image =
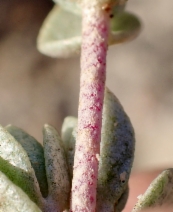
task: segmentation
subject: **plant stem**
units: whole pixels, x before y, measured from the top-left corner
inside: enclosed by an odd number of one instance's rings
[[[81,66],[80,89],[78,116],[78,131],[75,154],[73,176],[72,189],[71,212],[95,212],[96,208],[96,191],[98,172],[98,164],[100,148],[102,116],[102,112],[106,75],[106,58],[109,29],[109,13],[98,6],[92,6],[90,7],[83,7],[82,40]]]

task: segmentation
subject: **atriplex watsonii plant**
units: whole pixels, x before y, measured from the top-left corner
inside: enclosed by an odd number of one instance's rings
[[[110,33],[110,21],[114,14],[114,10],[124,6],[126,1],[102,1],[94,0],[90,1],[85,0],[81,1],[78,1],[78,6],[82,8],[82,34],[81,57],[80,96],[79,97],[78,120],[77,138],[75,150],[75,154],[73,172],[73,176],[71,196],[71,211],[85,211],[94,212],[96,209],[96,193],[100,152],[101,129],[102,123],[102,112],[105,87],[106,73],[106,56]],[[64,4],[66,10],[69,3],[69,10],[73,2],[65,1],[58,1],[63,8]],[[113,210],[109,203],[103,210],[109,211]],[[129,177],[125,176],[125,180]]]
[[[133,128],[128,117],[124,111],[118,99],[105,87],[106,71],[106,54],[108,44],[116,44],[133,38],[138,34],[140,26],[138,19],[133,15],[124,11],[126,0],[56,0],[57,5],[49,15],[40,32],[38,39],[38,47],[40,51],[51,56],[58,57],[67,57],[81,51],[81,61],[80,92],[79,101],[78,118],[70,117],[65,118],[62,128],[61,138],[55,129],[47,124],[43,128],[43,146],[37,142],[34,138],[22,130],[14,126],[0,127],[0,211],[5,212],[66,212],[119,212],[123,210],[128,196],[128,181],[133,161],[135,140]],[[144,208],[152,206],[173,203],[173,171],[170,169],[163,172],[151,185],[135,206],[133,212],[139,211]]]

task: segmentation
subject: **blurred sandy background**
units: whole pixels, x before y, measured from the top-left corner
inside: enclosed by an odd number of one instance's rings
[[[143,1],[135,0],[130,0],[128,4],[127,10],[132,11],[140,17],[143,23],[143,30],[141,34],[137,39],[130,43],[110,48],[107,61],[108,66],[107,77],[107,85],[116,95],[120,100],[131,119],[135,129],[137,142],[134,169],[139,170],[173,166],[173,21],[172,17],[173,5],[173,0],[147,0]],[[79,58],[75,58],[66,60],[56,59],[52,59],[42,55],[36,50],[36,39],[39,28],[46,15],[52,6],[51,0],[0,0],[0,110],[0,124],[5,125],[10,123],[22,128],[41,141],[42,137],[41,130],[44,123],[50,123],[60,130],[61,124],[65,116],[70,115],[77,115],[77,111],[79,84]]]

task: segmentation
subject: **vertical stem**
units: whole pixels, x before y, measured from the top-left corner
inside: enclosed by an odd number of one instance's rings
[[[71,212],[95,212],[96,208],[96,191],[98,171],[98,163],[100,148],[101,132],[102,116],[102,112],[104,93],[106,74],[106,58],[109,28],[109,16],[107,12],[98,7],[83,7],[83,21],[82,44],[81,66],[80,89],[78,116],[78,134],[77,138],[74,163],[74,167],[72,187],[72,191]]]

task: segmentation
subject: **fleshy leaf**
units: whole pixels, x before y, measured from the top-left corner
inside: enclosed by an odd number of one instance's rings
[[[126,41],[129,41],[133,39],[138,36],[139,32],[140,32],[141,26],[139,19],[134,15],[130,13],[126,12],[115,12],[113,19],[112,17],[110,24],[111,23],[110,28],[111,26],[111,33],[109,39],[109,43],[110,45],[115,44],[122,43]]]
[[[79,4],[73,0],[72,1],[70,0],[53,0],[56,4],[57,2],[59,6],[63,8],[63,9],[72,12],[70,13],[74,13],[80,15],[81,15],[81,8]]]
[[[97,201],[97,212],[105,211],[110,212],[108,211],[114,212],[116,207],[116,212],[122,211],[127,200],[128,194],[128,180],[130,173],[134,155],[134,149],[135,141],[133,128],[130,121],[116,97],[106,88],[104,101],[103,114],[102,130],[101,141],[101,148],[100,157],[98,157],[100,161],[98,184]],[[66,147],[70,140],[70,136],[73,134],[73,143],[74,147],[75,145],[76,134],[74,134],[72,132],[72,128],[74,127],[72,119],[68,118],[64,120],[63,129],[64,135],[67,130]],[[71,158],[72,163],[75,158]]]
[[[46,197],[48,194],[48,188],[46,175],[45,168],[45,164],[43,148],[41,144],[34,138],[21,129],[17,127],[10,125],[9,124],[6,128],[9,133],[18,141],[25,150],[28,156],[32,166],[35,172],[40,188],[43,197]]]
[[[135,144],[134,131],[130,121],[123,108],[117,98],[106,88],[105,93],[103,111],[102,130],[101,139],[101,143],[99,161],[99,170],[97,190],[97,211],[100,212],[105,211],[110,212],[114,212],[116,207],[116,212],[120,212],[117,209],[119,208],[118,203],[123,194],[123,193],[127,191],[128,181],[131,170],[132,165],[134,156],[134,148]],[[121,205],[120,209],[124,208],[121,201]]]
[[[0,211],[3,212],[41,212],[41,211],[34,202],[32,202],[28,196],[24,193],[22,189],[21,189],[10,181],[1,171],[0,174]]]
[[[81,46],[81,35],[82,19],[81,14],[70,9],[71,4],[77,5],[76,3],[68,0],[57,0],[62,8],[56,5],[45,20],[39,34],[37,42],[37,46],[40,52],[49,56],[54,57],[68,57],[80,54]],[[110,20],[110,26],[109,45],[116,44],[131,40],[135,38],[139,34],[141,26],[139,21],[137,17],[127,12],[123,12],[124,8],[124,4],[119,4],[114,7],[112,16],[113,16]],[[66,6],[70,8],[68,10]]]
[[[43,138],[44,150],[46,169],[47,176],[48,182],[48,187],[49,191],[48,202],[50,202],[50,211],[54,211],[56,208],[56,211],[64,211],[64,210],[69,208],[70,190],[70,183],[68,169],[63,144],[56,130],[52,127],[46,124],[43,130]]]
[[[123,211],[123,210],[128,199],[129,193],[129,187],[128,185],[126,189],[118,200],[118,201],[115,206],[115,211],[113,212],[119,212]]]
[[[66,153],[67,160],[70,176],[72,181],[73,173],[74,158],[75,150],[76,139],[77,133],[77,127],[75,127],[72,132],[70,139],[68,143],[68,149],[65,149]]]
[[[62,125],[61,133],[61,137],[63,141],[65,149],[67,149],[69,144],[68,143],[71,137],[72,133],[72,132],[77,125],[77,118],[72,116],[69,116],[65,118]]]
[[[73,12],[73,10],[78,12],[79,8],[80,10],[80,5],[84,5],[88,6],[88,5],[92,7],[93,6],[99,6],[104,9],[105,7],[109,7],[110,8],[114,6],[115,5],[122,5],[126,4],[127,0],[55,0],[53,1],[61,5],[61,7],[65,8],[65,9],[70,11]],[[71,9],[70,7],[71,5]],[[77,6],[77,10],[76,8]]]
[[[137,212],[147,208],[152,207],[164,205],[172,205],[173,203],[173,169],[170,169],[163,171],[150,185],[146,191],[143,195],[140,195],[140,198],[132,211],[133,212]]]
[[[68,57],[79,53],[80,52],[81,44],[81,16],[76,15],[68,11],[63,10],[63,9],[56,5],[45,20],[38,37],[37,46],[40,52],[49,56],[54,57]]]
[[[75,148],[76,139],[77,129],[77,118],[70,116],[69,116],[65,118],[62,126],[62,130],[61,135],[63,142],[65,150],[68,166],[70,174],[71,179],[72,179],[73,171],[74,158]]]
[[[31,199],[32,200],[40,206],[42,205],[42,199],[37,180],[33,169],[30,162],[27,154],[20,144],[1,126],[0,127],[0,171],[1,171],[15,184],[21,188],[22,188],[24,192],[26,192]]]

